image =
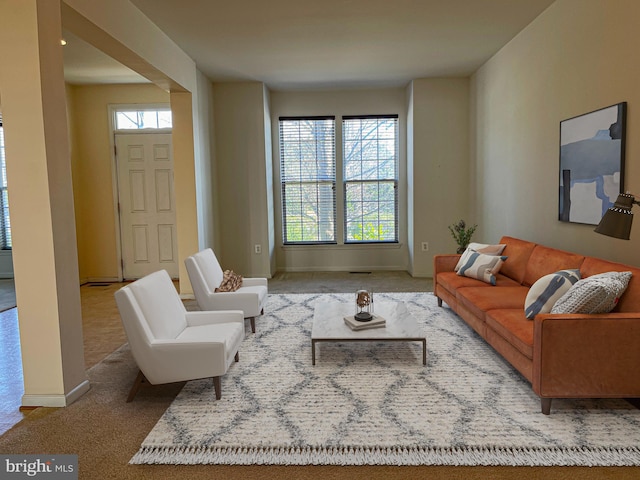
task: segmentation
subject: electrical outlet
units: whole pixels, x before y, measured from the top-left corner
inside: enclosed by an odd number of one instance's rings
[[[422,251],[425,252],[429,250],[429,246],[428,242],[422,242],[421,247]]]
[[[254,249],[255,254],[261,254],[261,245],[259,244],[255,244]]]

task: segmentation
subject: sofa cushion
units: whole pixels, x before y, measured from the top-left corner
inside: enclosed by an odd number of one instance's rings
[[[533,359],[533,350],[534,322],[532,322],[525,317],[522,309],[498,309],[488,311],[486,315],[486,325],[500,335],[524,355],[530,359]]]
[[[442,272],[438,274],[437,280],[437,284],[455,295],[455,291],[459,288],[466,287],[492,287],[491,285],[482,281],[463,276],[459,276],[454,272]],[[495,275],[496,279],[496,287],[507,286],[519,286],[519,284],[513,280],[499,273]]]
[[[455,294],[459,304],[461,303],[468,310],[484,322],[485,312],[494,309],[518,309],[524,317],[523,309],[524,301],[528,292],[528,288],[521,286],[513,286],[497,287],[490,288],[476,287],[459,288]]]
[[[544,276],[560,270],[573,269],[579,269],[584,261],[584,256],[552,248],[540,245],[536,245],[531,254],[527,263],[523,284],[526,286],[531,286],[539,279]]]
[[[627,287],[632,274],[629,270],[628,272],[609,272],[595,275],[579,281],[560,298],[552,308],[551,313],[562,313],[566,314],[575,313],[584,313],[588,314],[603,313],[608,313],[615,307]]]
[[[632,276],[625,293],[620,299],[617,305],[614,309],[615,312],[640,312],[640,268],[633,267],[619,263],[613,262],[592,257],[586,257],[581,268],[582,278],[586,278],[596,274],[614,271],[622,272],[625,271],[632,271]]]
[[[549,313],[556,302],[559,299],[580,279],[580,271],[576,269],[570,270],[563,270],[543,276],[534,283],[530,289],[525,300],[524,310],[526,318],[532,319],[539,313]]]
[[[507,257],[501,256],[486,255],[469,250],[461,257],[461,264],[457,272],[460,275],[476,279],[495,285],[496,281],[495,275],[500,269]]]
[[[535,243],[522,240],[511,237],[503,236],[499,243],[507,245],[502,253],[510,259],[501,267],[501,272],[505,275],[521,284],[522,284],[524,277],[528,260],[532,252],[536,245]]]

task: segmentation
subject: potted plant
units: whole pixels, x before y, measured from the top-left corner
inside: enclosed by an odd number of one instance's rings
[[[464,220],[460,220],[459,222],[448,227],[458,246],[456,253],[461,254],[464,252],[470,242],[471,238],[477,227],[477,225],[467,227],[467,226]]]

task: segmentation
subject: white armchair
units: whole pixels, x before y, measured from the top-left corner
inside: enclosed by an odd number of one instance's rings
[[[195,298],[201,310],[242,310],[245,318],[249,318],[252,332],[255,333],[255,317],[264,313],[264,306],[267,300],[268,295],[267,278],[243,278],[242,286],[234,292],[215,292],[223,280],[223,271],[212,249],[208,248],[188,257],[185,261],[186,268],[194,291]]]
[[[126,402],[132,401],[144,380],[153,385],[213,377],[216,399],[221,398],[221,376],[225,374],[233,361],[239,361],[238,350],[244,338],[244,322],[242,311],[206,312],[187,312],[167,272],[162,270],[146,276],[116,291],[115,298],[133,356],[140,370]]]

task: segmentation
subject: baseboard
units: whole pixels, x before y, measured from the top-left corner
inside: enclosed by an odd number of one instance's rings
[[[68,393],[63,395],[35,395],[25,394],[22,398],[22,407],[65,407],[76,401],[90,389],[90,384],[88,380],[85,380]]]
[[[370,266],[364,267],[360,266],[338,266],[296,267],[286,267],[277,269],[278,272],[361,272],[368,271],[366,272],[381,271],[407,271],[406,266]]]
[[[117,277],[87,277],[83,283],[118,283],[123,281]]]

